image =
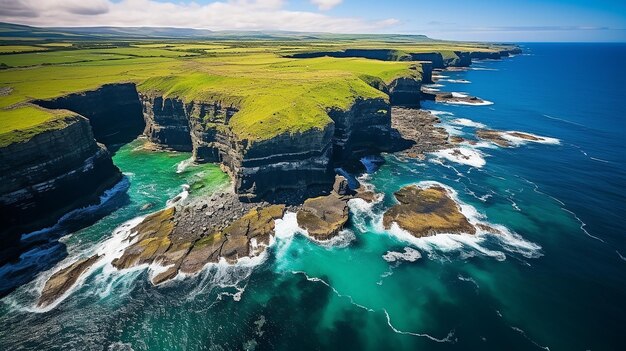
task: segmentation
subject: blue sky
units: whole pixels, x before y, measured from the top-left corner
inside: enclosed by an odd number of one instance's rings
[[[464,40],[505,41],[626,41],[626,0],[567,1],[549,0],[545,1],[533,0],[518,1],[502,0],[465,1],[461,0],[390,0],[380,1],[346,0],[205,0],[188,1],[172,0],[0,0],[0,21],[43,26],[86,26],[103,25],[126,26],[164,26],[202,28],[214,30],[278,30],[359,33],[386,33],[425,34],[435,38]]]

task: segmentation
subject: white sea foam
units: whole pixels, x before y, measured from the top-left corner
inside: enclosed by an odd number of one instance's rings
[[[451,121],[451,123],[463,126],[471,127],[476,128],[484,128],[485,126],[484,124],[477,122],[471,120],[466,118],[456,118]]]
[[[478,283],[471,277],[467,277],[460,274],[458,274],[457,277],[460,281],[468,282],[472,283],[475,287],[478,292],[479,287],[480,288]]]
[[[55,269],[50,270],[39,276],[36,282],[37,295],[40,296],[44,286],[48,279],[57,272],[75,262],[81,258],[96,255],[100,256],[99,260],[84,272],[83,272],[74,285],[51,304],[43,308],[35,306],[26,308],[33,312],[45,312],[51,310],[82,286],[86,278],[90,276],[93,272],[109,265],[116,258],[121,256],[125,248],[133,242],[129,239],[131,235],[131,230],[146,217],[141,217],[137,217],[124,223],[115,229],[112,236],[101,244],[95,251],[89,252],[83,252],[70,257],[58,264]],[[112,270],[103,269],[103,275],[108,276]],[[99,284],[97,285],[106,288],[106,285]]]
[[[557,145],[560,144],[560,140],[556,138],[546,137],[533,134],[525,132],[511,131],[506,131],[500,134],[502,137],[511,143],[516,146],[522,145],[531,142],[536,143]],[[515,136],[510,133],[519,133],[531,136],[539,140],[533,140],[522,138]]]
[[[422,87],[429,88],[439,88],[444,86],[443,84],[439,84],[435,83],[433,84],[426,84],[422,85]]]
[[[490,101],[486,100],[482,100],[481,102],[477,102],[459,101],[443,101],[443,103],[448,104],[459,105],[478,106],[482,106],[493,105],[494,103]]]
[[[440,123],[439,126],[443,128],[449,135],[454,136],[461,136],[465,134],[461,128],[461,127],[446,123]]]
[[[475,67],[470,67],[470,70],[483,71],[498,71],[498,69],[482,67],[473,66]]]
[[[333,291],[335,295],[341,298],[347,298],[350,302],[353,305],[369,312],[378,312],[373,309],[363,305],[356,302],[352,296],[342,294],[329,283],[321,278],[313,277],[309,276],[306,272],[300,271],[292,271],[291,274],[300,274],[304,276],[307,281],[316,283],[320,283],[326,286]],[[430,340],[438,342],[454,342],[454,330],[450,331],[445,338],[437,338],[425,333],[419,333],[404,331],[400,330],[393,326],[390,315],[387,310],[383,308],[382,311],[385,315],[388,326],[396,333],[420,337],[424,337]]]
[[[414,262],[421,258],[421,255],[419,251],[410,247],[405,247],[404,252],[388,251],[382,256],[385,261],[390,262],[395,262],[400,260],[410,262]]]
[[[456,98],[465,98],[470,96],[466,93],[458,92],[451,92],[451,95]]]
[[[504,226],[487,222],[484,215],[471,205],[466,204],[459,200],[457,192],[449,186],[433,181],[422,181],[414,185],[423,188],[435,186],[443,187],[454,201],[458,204],[460,211],[476,229],[476,234],[445,233],[427,237],[417,238],[401,228],[394,222],[387,232],[404,241],[409,242],[422,251],[427,253],[432,257],[438,257],[437,252],[463,252],[467,249],[480,254],[500,260],[506,259],[505,252],[488,248],[483,245],[494,238],[505,251],[519,254],[527,258],[535,258],[541,256],[541,247],[534,243],[527,241]],[[500,234],[493,234],[477,227],[478,223],[498,230]],[[378,226],[382,227],[382,218]]]
[[[21,237],[21,241],[27,241],[44,237],[50,233],[61,228],[64,222],[96,212],[118,194],[126,191],[130,185],[128,178],[124,177],[111,188],[107,190],[100,196],[98,204],[91,205],[73,210],[62,216],[53,226],[32,232],[23,234]]]
[[[176,173],[181,174],[179,173],[183,173],[194,161],[194,158],[192,157],[189,158],[182,161],[177,164],[177,168]]]
[[[434,115],[439,117],[440,116],[450,116],[454,115],[453,113],[448,111],[432,110],[425,110],[427,111]]]
[[[468,80],[462,79],[441,79],[441,81],[443,81],[453,83],[467,84],[472,83]]]
[[[432,153],[435,157],[446,159],[453,162],[479,168],[483,167],[486,163],[483,155],[480,151],[467,147],[463,146],[461,147],[441,150],[436,152]]]
[[[184,203],[184,202],[187,198],[189,195],[189,191],[190,187],[188,184],[184,184],[180,187],[182,187],[182,191],[176,196],[172,199],[169,200],[165,203],[168,208],[178,204]]]

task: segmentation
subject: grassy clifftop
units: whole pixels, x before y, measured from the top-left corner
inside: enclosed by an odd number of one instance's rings
[[[158,40],[119,39],[115,41],[92,41],[64,39],[58,42],[27,37],[21,44],[17,38],[0,42],[0,63],[5,69],[0,70],[0,120],[2,134],[15,134],[9,140],[19,141],[19,130],[29,129],[38,124],[43,131],[54,113],[40,108],[15,106],[36,99],[48,99],[76,92],[92,90],[109,83],[134,82],[141,93],[179,98],[185,101],[218,102],[236,107],[239,111],[230,121],[232,129],[238,136],[252,141],[266,139],[282,133],[297,133],[313,128],[322,128],[331,122],[326,113],[330,108],[347,108],[358,98],[387,98],[386,94],[372,86],[387,83],[401,77],[421,78],[421,66],[412,61],[384,61],[361,58],[339,58],[323,57],[308,59],[288,58],[294,53],[315,51],[342,50],[349,48],[378,48],[393,49],[400,59],[405,52],[441,52],[445,57],[457,50],[469,51],[494,50],[500,48],[486,45],[442,42],[406,38],[402,41],[387,42],[384,37],[353,37],[341,36],[331,40],[322,39],[300,40],[236,40],[230,38],[211,40]]]
[[[0,114],[1,121],[0,126],[0,147],[4,147],[13,143],[26,141],[38,134],[45,131],[60,129],[66,126],[78,117],[75,113],[65,110],[49,110],[27,104],[22,106],[17,106],[13,108],[2,110]]]

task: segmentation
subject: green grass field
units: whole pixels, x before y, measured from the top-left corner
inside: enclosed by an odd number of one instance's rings
[[[408,61],[384,61],[359,58],[329,58],[296,59],[286,57],[297,52],[340,50],[351,48],[376,48],[393,49],[393,57],[415,52],[440,52],[448,58],[456,50],[466,51],[493,50],[497,48],[490,45],[431,41],[420,37],[405,37],[391,41],[384,37],[366,36],[327,35],[324,39],[307,39],[293,40],[293,38],[237,40],[231,37],[212,40],[159,40],[103,39],[95,41],[64,39],[60,41],[26,39],[20,44],[20,38],[0,41],[0,90],[9,93],[0,94],[0,135],[9,134],[41,124],[44,129],[50,120],[63,116],[28,104],[31,100],[53,98],[71,93],[96,89],[103,84],[122,82],[134,82],[141,93],[180,98],[185,101],[219,102],[237,107],[239,111],[231,120],[231,128],[239,137],[252,141],[266,139],[282,133],[297,133],[312,128],[322,128],[331,122],[326,112],[331,108],[348,108],[358,98],[387,98],[386,94],[373,87],[373,82],[389,83],[399,77],[421,78],[421,65]],[[6,139],[20,141],[18,136]]]

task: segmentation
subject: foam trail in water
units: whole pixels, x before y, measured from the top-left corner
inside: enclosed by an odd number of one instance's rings
[[[100,196],[98,204],[91,205],[73,210],[62,216],[53,226],[22,235],[21,240],[27,242],[31,240],[39,238],[57,230],[60,230],[63,224],[74,219],[93,214],[106,205],[117,195],[126,191],[129,187],[130,183],[127,177],[124,177],[111,188],[107,190]]]
[[[580,229],[588,236],[592,238],[601,242],[606,243],[603,239],[593,235],[586,230],[586,225],[574,212],[570,210],[565,207],[565,203],[553,196],[540,191],[538,185],[531,181],[523,177],[517,176],[519,178],[523,180],[529,184],[533,186],[533,191],[537,193],[551,198],[560,204],[563,211],[567,212],[573,216],[580,224]]]
[[[625,257],[617,250],[615,250],[617,254],[621,260],[626,261],[626,257]]]
[[[479,168],[483,167],[486,163],[482,153],[480,151],[473,149],[469,147],[462,146],[456,148],[446,149],[434,152],[431,154],[440,158],[446,159],[453,162]]]
[[[536,346],[537,347],[549,351],[550,349],[549,347],[540,345],[533,340],[529,338],[525,332],[520,328],[512,326],[511,325],[511,329],[512,329],[519,333],[526,339]]]
[[[462,79],[441,79],[440,81],[448,82],[452,83],[463,84],[467,84],[472,83],[468,80]]]
[[[444,101],[442,102],[446,104],[459,105],[478,106],[485,106],[492,105],[495,103],[494,102],[486,100],[482,100],[482,102],[478,102],[458,101]],[[458,97],[462,97],[464,96],[460,96]]]
[[[409,335],[428,338],[430,340],[441,343],[448,342],[454,342],[457,340],[453,338],[455,334],[455,330],[454,329],[449,332],[445,338],[436,338],[428,334],[424,333],[418,333],[403,331],[399,330],[392,325],[391,320],[389,314],[385,308],[383,310],[387,319],[387,323],[392,330],[397,333],[405,335]]]
[[[384,260],[391,263],[396,262],[401,260],[409,262],[414,262],[421,258],[421,255],[419,251],[414,249],[410,247],[405,247],[404,252],[388,251],[382,256]]]
[[[69,257],[60,264],[56,268],[42,274],[37,278],[34,284],[38,296],[40,296],[44,286],[47,281],[52,275],[74,262],[83,257],[89,257],[93,255],[98,255],[102,257],[81,275],[74,285],[56,300],[48,306],[41,308],[36,306],[30,307],[25,307],[25,310],[32,312],[45,312],[54,308],[74,292],[82,287],[84,282],[93,272],[109,265],[116,258],[121,256],[125,248],[132,243],[129,239],[131,236],[131,230],[145,218],[144,216],[135,218],[124,223],[115,229],[112,236],[101,244],[95,251],[78,253],[78,255]],[[111,270],[103,269],[103,273],[109,273]]]
[[[356,303],[351,296],[342,294],[327,282],[320,278],[314,277],[310,277],[306,272],[300,271],[292,271],[291,274],[300,274],[304,276],[307,281],[313,282],[320,283],[326,286],[334,292],[337,297],[342,298],[347,298],[351,304],[365,310],[369,312],[376,312],[376,310],[370,308],[360,304]],[[433,341],[440,342],[453,342],[454,330],[448,333],[447,337],[440,339],[436,338],[428,334],[422,333],[417,333],[399,330],[393,326],[389,314],[386,309],[382,309],[382,312],[385,314],[388,326],[395,332],[400,334],[409,335],[428,338]]]
[[[560,121],[565,123],[579,126],[587,128],[586,127],[586,126],[582,124],[564,119],[555,117],[545,114],[541,115],[549,119]]]
[[[182,161],[177,164],[177,168],[176,173],[181,174],[179,173],[183,173],[189,166],[193,164],[194,160],[193,156],[189,158]]]
[[[458,118],[453,120],[449,123],[457,124],[458,125],[476,128],[485,128],[485,125],[481,123],[472,121],[472,120],[465,118]]]
[[[471,277],[466,277],[460,274],[458,274],[457,277],[460,281],[469,282],[471,283],[475,286],[477,293],[479,288],[480,288],[478,283]]]

